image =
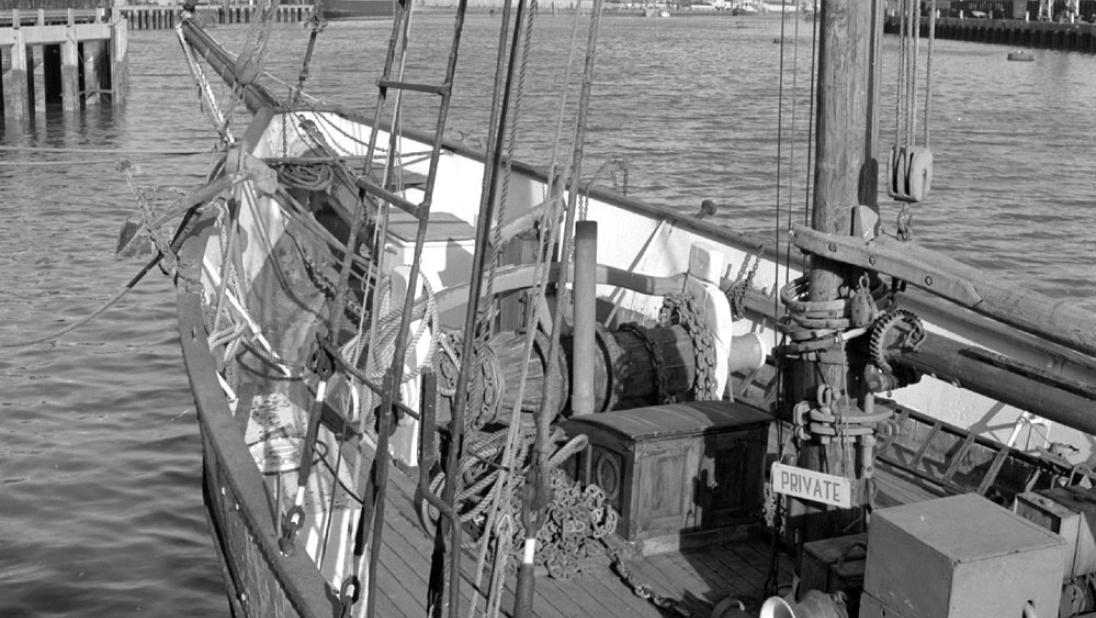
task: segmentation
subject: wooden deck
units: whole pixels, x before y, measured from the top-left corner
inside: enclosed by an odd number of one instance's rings
[[[698,551],[665,554],[625,563],[636,581],[648,586],[655,592],[680,602],[684,608],[697,615],[709,616],[715,603],[729,596],[741,599],[755,610],[764,598],[763,588],[770,561],[770,545],[759,537],[744,541],[710,546]],[[415,486],[410,478],[398,470],[393,470],[390,479],[380,572],[378,576],[378,615],[418,617],[426,615],[425,603],[432,542],[418,525],[412,501]],[[537,615],[549,618],[568,618],[576,616],[636,616],[658,618],[673,614],[632,593],[629,587],[610,569],[607,558],[603,563],[584,564],[583,572],[571,581],[558,581],[545,576],[537,578],[534,608]],[[461,614],[467,613],[474,558],[467,555],[463,562],[466,582]],[[501,613],[508,616],[513,608],[513,580],[507,582]],[[781,583],[790,582],[792,565],[789,557],[780,556]],[[481,595],[479,607],[481,612],[484,605]]]
[[[764,587],[771,558],[771,542],[759,537],[709,545],[698,550],[668,553],[624,563],[637,582],[647,586],[654,592],[681,603],[682,608],[697,616],[709,616],[716,603],[728,597],[741,599],[750,611],[756,612],[765,597]],[[425,602],[433,540],[427,537],[418,523],[413,501],[415,481],[399,469],[393,469],[390,475],[380,572],[378,576],[378,615],[418,617],[426,615]],[[576,616],[648,616],[655,618],[681,615],[661,608],[634,594],[610,567],[607,559],[593,564],[584,563],[583,572],[570,582],[538,575],[534,607],[537,615],[549,618],[568,618]],[[948,492],[921,479],[882,465],[876,468],[877,492],[875,505],[880,508],[941,497]],[[462,562],[465,578],[461,615],[466,615],[471,593],[480,595],[479,612],[484,606],[483,594],[473,589],[472,580],[475,558],[466,553]],[[779,572],[778,584],[785,586],[791,583],[795,565],[792,556],[781,553],[777,556]],[[513,607],[513,580],[507,582],[501,613],[509,616]]]

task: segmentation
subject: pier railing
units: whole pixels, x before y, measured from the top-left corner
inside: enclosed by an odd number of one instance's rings
[[[129,21],[131,29],[140,30],[171,29],[175,27],[179,19],[179,6],[134,5],[117,7],[114,10]],[[205,24],[248,24],[258,19],[259,7],[239,4],[211,4],[198,6],[195,10],[196,19]],[[283,4],[275,8],[273,18],[275,22],[295,23],[305,21],[311,17],[312,6],[301,4]]]
[[[0,11],[0,58],[3,68],[0,86],[0,109],[5,126],[31,121],[45,112],[47,106],[60,104],[66,112],[102,104],[122,105],[126,94],[128,29],[173,29],[180,19],[180,6],[120,6],[105,8],[95,6],[97,0],[76,1],[77,7],[55,9],[53,0],[35,0],[38,8],[16,8]],[[247,24],[259,18],[257,6],[225,4],[198,6],[196,18],[203,23]],[[273,18],[278,22],[300,22],[310,18],[312,5],[288,4],[276,8]]]
[[[945,17],[937,20],[934,32],[937,38],[1007,45],[1013,47],[1040,48],[1091,53],[1096,53],[1096,24],[1084,22],[1066,23],[1018,19],[1001,19]],[[898,20],[888,20],[886,24],[887,33],[898,33]],[[922,36],[928,36],[926,20],[922,20]]]

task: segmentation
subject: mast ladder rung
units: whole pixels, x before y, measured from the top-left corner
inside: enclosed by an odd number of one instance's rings
[[[441,95],[448,95],[451,90],[451,85],[447,83],[439,85],[416,83],[396,80],[380,79],[377,83],[378,87],[382,89],[395,89]]]
[[[389,190],[379,186],[367,178],[363,177],[358,177],[355,182],[358,187],[368,193],[397,207],[411,215],[417,219],[421,220],[429,216],[429,205],[424,202],[423,204],[416,204],[397,194]]]

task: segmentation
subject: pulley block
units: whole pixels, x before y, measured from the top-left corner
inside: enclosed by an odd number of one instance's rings
[[[900,146],[891,148],[889,163],[888,195],[897,201],[912,202],[919,202],[924,200],[930,190],[933,176],[933,154],[928,148],[912,146]]]

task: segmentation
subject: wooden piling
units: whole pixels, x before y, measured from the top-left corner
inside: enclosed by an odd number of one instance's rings
[[[34,114],[45,114],[45,94],[44,47],[40,45],[36,46],[27,46],[27,53],[28,73],[31,78],[28,84],[30,91],[30,99],[33,103],[32,110]]]
[[[68,9],[65,40],[61,47],[61,65],[62,97],[63,109],[67,112],[78,110],[80,106],[78,48],[78,41],[75,26],[75,13],[74,9]]]
[[[13,32],[13,43],[10,48],[9,61],[9,66],[3,74],[4,90],[8,98],[5,102],[5,109],[11,118],[21,121],[29,117],[30,113],[29,104],[27,54],[22,28],[15,28]]]
[[[111,47],[110,51],[111,69],[111,83],[112,103],[114,107],[120,106],[124,103],[128,82],[128,60],[127,56],[128,38],[128,22],[124,17],[111,24]]]
[[[93,40],[82,42],[83,72],[83,101],[85,106],[94,106],[99,105],[101,84],[100,67],[102,63],[103,47],[102,42]]]

